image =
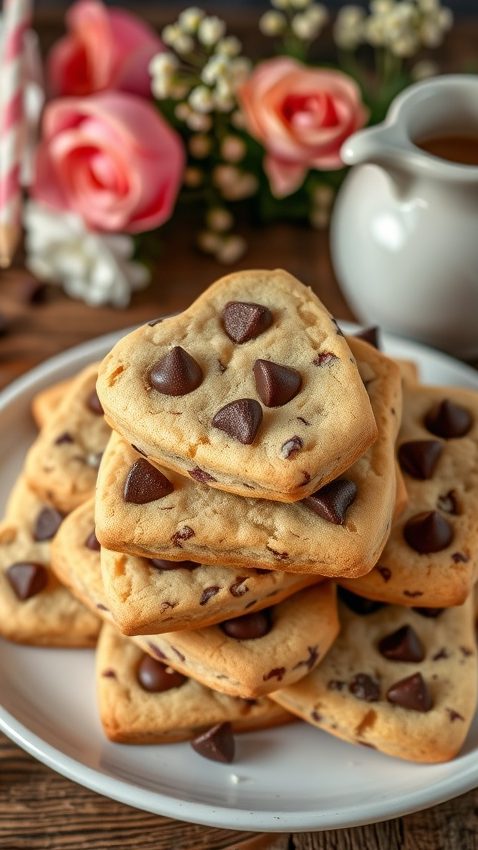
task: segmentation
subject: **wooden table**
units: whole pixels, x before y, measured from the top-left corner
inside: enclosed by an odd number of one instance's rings
[[[257,835],[191,825],[144,813],[101,797],[63,778],[37,762],[0,735],[0,850],[112,850],[117,847],[123,850],[218,850],[224,848],[240,850],[409,850],[471,850],[478,847],[478,791],[424,812],[376,825],[339,831],[278,836]],[[93,309],[67,298],[57,289],[34,290],[30,276],[20,266],[1,275],[0,310],[9,323],[4,335],[0,337],[0,385],[4,386],[16,376],[57,352],[91,337],[185,307],[202,289],[223,272],[214,262],[196,253],[189,243],[191,229],[177,222],[164,231],[164,250],[155,280],[149,289],[138,295],[127,310]],[[328,255],[327,234],[284,225],[274,225],[264,230],[248,233],[250,251],[238,267],[283,266],[313,287],[334,314],[341,318],[352,318],[334,279]]]

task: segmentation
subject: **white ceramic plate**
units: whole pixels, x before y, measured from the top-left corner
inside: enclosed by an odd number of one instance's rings
[[[146,747],[110,744],[102,733],[95,706],[94,655],[91,651],[52,650],[21,647],[0,640],[0,728],[15,742],[56,771],[106,796],[157,814],[218,827],[266,831],[308,831],[350,826],[387,819],[444,801],[478,785],[478,717],[461,755],[451,763],[434,766],[417,766],[381,755],[367,748],[353,747],[302,723],[281,729],[238,736],[236,763],[231,767],[203,760],[186,744]],[[38,390],[75,372],[84,365],[105,355],[119,335],[108,335],[56,356],[17,381],[0,395],[0,503],[4,501],[35,433],[29,412],[31,398]],[[385,336],[385,348],[394,355],[418,361],[423,379],[430,383],[457,384],[478,389],[478,373],[439,353],[412,343]]]

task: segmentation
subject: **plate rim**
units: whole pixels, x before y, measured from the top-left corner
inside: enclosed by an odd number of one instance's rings
[[[325,811],[288,812],[281,816],[270,810],[252,811],[234,808],[227,804],[215,805],[194,801],[184,801],[160,792],[138,787],[135,783],[111,776],[98,769],[86,765],[54,746],[31,730],[0,704],[0,729],[6,736],[36,759],[72,781],[117,801],[148,812],[206,826],[247,831],[284,832],[318,831],[359,826],[369,823],[385,821],[436,805],[465,793],[478,786],[478,752],[472,752],[455,760],[460,767],[452,777],[446,776],[431,785],[385,801],[380,797],[369,803],[365,811],[363,804],[351,804],[337,812],[329,809]],[[40,387],[48,384],[51,375],[71,367],[76,368],[81,361],[96,356],[134,328],[128,327],[87,340],[47,359],[13,381],[0,392],[0,414],[35,384]],[[394,334],[383,333],[384,345],[396,343],[407,346],[410,358],[431,355],[438,366],[452,368],[478,387],[478,374],[475,369],[440,351]],[[341,325],[346,332],[353,332],[359,325],[342,321]],[[426,766],[416,765],[417,770]]]

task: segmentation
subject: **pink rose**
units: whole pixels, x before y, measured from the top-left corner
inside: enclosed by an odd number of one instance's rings
[[[118,8],[105,6],[98,0],[80,0],[67,11],[66,20],[69,33],[55,44],[49,54],[47,69],[50,90],[55,95],[83,96],[106,89],[121,90],[147,97],[150,96],[149,62],[154,55],[163,50],[162,44],[154,31],[134,15]]]
[[[184,152],[181,140],[150,103],[136,96],[117,92],[107,92],[85,98],[66,98],[50,102],[44,113],[42,139],[37,149],[36,172],[32,191],[34,198],[56,209],[73,211],[81,216],[92,230],[140,232],[155,228],[170,217],[180,186],[184,162]]]
[[[359,88],[350,77],[339,71],[307,67],[290,58],[281,57],[260,63],[239,92],[240,99],[250,133],[264,146],[266,153],[264,165],[274,195],[280,198],[290,194],[299,188],[310,168],[326,170],[337,169],[344,165],[340,157],[341,145],[349,135],[365,124],[368,113],[362,101]]]

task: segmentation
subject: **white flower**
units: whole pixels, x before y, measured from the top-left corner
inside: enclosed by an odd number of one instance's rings
[[[191,90],[188,101],[192,109],[200,113],[206,113],[211,112],[214,106],[213,96],[210,90],[205,85],[200,85]]]
[[[231,123],[235,128],[240,130],[245,129],[247,124],[245,116],[243,112],[239,110],[234,111],[230,117]]]
[[[237,182],[241,175],[241,172],[235,166],[222,164],[215,167],[213,173],[213,180],[216,186],[223,190],[223,189],[232,185]]]
[[[214,91],[213,99],[215,108],[220,112],[228,112],[232,110],[235,105],[233,89],[230,82],[226,79],[222,79],[218,81]]]
[[[207,47],[212,47],[224,36],[226,28],[224,21],[215,16],[206,16],[201,22],[198,29],[198,39],[201,44]]]
[[[204,133],[209,131],[212,126],[212,122],[210,116],[206,114],[197,112],[191,112],[186,121],[187,126],[192,130],[196,132]]]
[[[207,214],[207,224],[210,230],[217,232],[224,232],[230,229],[234,222],[232,214],[226,208],[216,207],[209,210]]]
[[[216,260],[221,263],[229,265],[238,261],[244,254],[247,248],[247,244],[244,238],[238,235],[232,235],[224,238],[215,253]]]
[[[393,9],[395,4],[395,0],[371,0],[370,5],[371,13],[374,15],[385,15]]]
[[[344,50],[354,50],[362,43],[364,34],[364,22],[366,15],[364,10],[360,7],[352,5],[348,5],[341,8],[337,16],[334,27],[334,35],[335,41],[338,47]]]
[[[319,184],[314,189],[312,194],[314,205],[319,208],[330,208],[335,195],[334,191],[331,186],[324,184]]]
[[[205,15],[204,11],[197,7],[189,7],[181,12],[178,19],[178,23],[181,29],[186,33],[191,34],[195,34],[199,26]]]
[[[26,232],[25,245],[27,267],[40,279],[61,285],[70,296],[81,299],[91,305],[110,304],[116,307],[126,307],[132,292],[145,287],[149,283],[150,277],[147,268],[131,259],[134,252],[134,240],[128,235],[106,235],[89,231],[80,217],[72,213],[57,212],[30,200],[26,205],[24,219]]]
[[[305,40],[311,40],[317,35],[317,29],[314,24],[310,20],[306,12],[294,15],[291,22],[291,26],[294,33],[298,38]]]
[[[221,146],[221,153],[223,158],[226,162],[235,163],[239,162],[244,158],[246,151],[246,146],[244,141],[238,136],[228,135],[223,139]]]
[[[151,87],[154,96],[161,99],[171,96],[173,88],[175,74],[179,64],[176,56],[173,53],[167,52],[166,53],[158,54],[153,57],[150,63],[149,68],[152,78]]]
[[[190,166],[185,169],[183,180],[185,186],[189,188],[198,188],[202,184],[204,176],[201,169]]]
[[[175,47],[175,42],[178,37],[182,35],[179,25],[176,23],[167,25],[162,31],[161,36],[163,43],[171,47]]]
[[[324,229],[328,226],[330,219],[330,209],[323,207],[319,207],[312,210],[309,218],[311,225],[315,228],[320,230]]]
[[[223,78],[227,73],[229,65],[227,57],[220,55],[214,55],[208,60],[201,73],[201,79],[208,85],[214,85],[218,79]]]
[[[430,60],[421,60],[415,64],[411,70],[411,74],[414,80],[417,81],[428,79],[435,76],[439,73],[439,69],[436,63]]]
[[[263,14],[259,20],[259,27],[262,33],[265,35],[273,37],[277,36],[283,33],[287,25],[287,21],[285,17],[280,11],[270,10]]]
[[[236,88],[244,83],[250,74],[251,70],[251,61],[245,57],[239,57],[231,61],[229,68],[229,75],[234,88]]]
[[[209,136],[202,134],[197,134],[190,137],[188,145],[189,149],[192,156],[197,159],[202,159],[208,156],[212,147],[212,141]]]
[[[251,173],[246,173],[238,172],[238,176],[235,180],[227,181],[221,186],[222,195],[225,200],[232,201],[239,201],[250,197],[256,194],[259,185],[257,177]]]
[[[181,102],[176,105],[174,111],[175,116],[178,120],[183,121],[187,121],[191,114],[191,107],[185,102]]]
[[[305,13],[309,20],[318,30],[322,28],[327,22],[329,18],[329,14],[326,8],[323,4],[319,3],[313,3],[306,11]]]
[[[242,43],[236,36],[228,36],[221,39],[216,46],[216,54],[225,56],[229,58],[233,58],[239,55],[242,49]]]
[[[186,55],[192,52],[194,48],[194,42],[190,35],[185,34],[181,34],[176,37],[174,44],[174,47],[178,54],[182,55]]]
[[[310,6],[312,0],[290,0],[290,4],[293,9],[299,10],[303,10]]]
[[[291,5],[291,0],[270,0],[272,6],[277,9],[282,10],[287,10]]]
[[[217,233],[209,231],[201,231],[197,237],[197,244],[200,249],[206,253],[215,254],[221,243],[221,237]]]

